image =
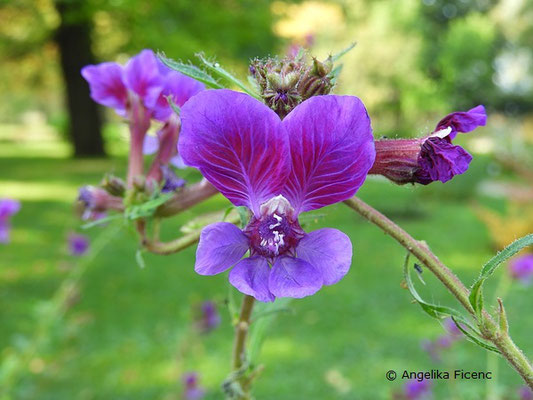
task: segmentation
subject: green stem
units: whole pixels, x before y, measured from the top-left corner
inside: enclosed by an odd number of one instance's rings
[[[435,256],[424,242],[417,241],[404,230],[382,214],[358,198],[355,197],[345,201],[347,205],[369,221],[377,226],[397,241],[424,264],[446,287],[471,315],[476,319],[476,315],[469,301],[469,291],[453,272],[448,268]],[[478,321],[483,336],[497,347],[501,354],[522,377],[528,386],[533,390],[533,368],[523,353],[516,345],[506,331],[502,331],[487,312],[483,311],[482,321]]]

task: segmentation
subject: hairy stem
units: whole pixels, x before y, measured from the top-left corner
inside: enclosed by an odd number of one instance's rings
[[[255,300],[252,296],[245,295],[242,304],[239,319],[236,325],[232,362],[232,368],[234,372],[239,371],[243,366],[245,361],[245,351],[247,335],[249,330],[250,322],[251,317]],[[249,385],[246,382],[246,377],[242,373],[239,379],[245,396],[248,396]],[[244,397],[245,400],[248,397]]]
[[[404,230],[382,214],[358,198],[354,197],[344,203],[396,240],[412,254],[416,257],[435,275],[475,319],[476,315],[469,301],[470,292],[452,271],[448,268],[435,256],[424,242],[416,240]],[[490,315],[484,310],[481,322],[478,320],[483,336],[497,347],[501,354],[522,377],[529,387],[533,390],[533,367],[523,353],[512,340],[508,333],[500,330]]]
[[[217,189],[206,180],[204,179],[199,182],[186,187],[181,190],[173,197],[157,209],[156,215],[162,217],[169,217],[185,210],[213,196],[218,193]]]

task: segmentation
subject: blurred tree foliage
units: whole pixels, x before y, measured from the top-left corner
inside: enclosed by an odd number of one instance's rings
[[[220,61],[236,72],[245,75],[248,58],[285,51],[286,42],[302,42],[311,33],[316,40],[312,51],[322,57],[339,50],[354,40],[359,44],[343,60],[345,65],[337,92],[358,95],[365,101],[373,118],[376,131],[390,136],[418,134],[434,126],[423,126],[421,121],[436,121],[447,112],[484,104],[491,110],[513,115],[530,113],[533,108],[533,27],[533,0],[374,0],[284,1],[250,0],[84,0],[84,14],[89,16],[93,25],[93,49],[98,59],[125,61],[128,56],[146,47],[164,51],[173,58],[193,59],[196,52],[203,50],[209,55],[216,55]],[[0,120],[13,121],[24,109],[44,110],[52,122],[59,121],[60,109],[57,49],[50,38],[60,24],[53,0],[4,0],[0,13],[0,80],[2,93],[10,93],[9,99],[0,102]]]

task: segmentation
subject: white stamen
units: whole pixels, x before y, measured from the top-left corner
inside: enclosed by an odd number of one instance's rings
[[[447,127],[447,128],[442,129],[432,134],[431,137],[438,137],[442,139],[446,137],[450,134],[452,129],[451,127]]]
[[[277,215],[277,214],[274,213],[273,216],[278,222],[281,222],[282,221],[282,217]]]

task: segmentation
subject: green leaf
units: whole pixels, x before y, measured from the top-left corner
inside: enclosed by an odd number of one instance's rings
[[[440,306],[435,304],[429,303],[423,300],[416,290],[411,279],[409,265],[409,255],[408,253],[405,260],[404,269],[404,276],[408,289],[413,297],[425,312],[432,317],[440,320],[446,317],[451,316],[456,316],[462,318],[461,313],[454,309],[446,306]]]
[[[170,106],[173,111],[179,116],[181,112],[181,110],[179,106],[174,102],[171,95],[165,97]]]
[[[517,253],[524,248],[528,246],[533,245],[533,234],[530,234],[518,239],[509,245],[501,251],[484,265],[481,272],[480,277],[481,278],[485,279],[489,277],[501,263],[505,261]]]
[[[497,348],[472,334],[462,327],[460,321],[453,316],[452,315],[452,319],[458,328],[470,341],[487,350],[500,354],[500,352]],[[473,330],[478,335],[477,331]]]
[[[143,253],[142,249],[138,249],[136,252],[135,258],[138,265],[141,269],[144,269],[146,265],[142,254]]]
[[[333,63],[337,61],[346,54],[350,51],[355,47],[357,43],[356,42],[352,42],[349,46],[337,53],[331,56],[331,60]]]
[[[257,92],[253,91],[249,88],[241,81],[233,75],[221,67],[219,63],[215,61],[211,61],[206,58],[203,53],[198,53],[196,55],[204,65],[207,70],[225,82],[238,87],[246,93],[255,98],[261,100],[260,96]]]
[[[246,226],[248,222],[249,216],[249,212],[247,207],[243,206],[237,206],[236,209],[239,214],[241,225],[241,229],[244,229]]]
[[[141,218],[145,218],[153,216],[157,208],[173,197],[174,193],[160,193],[156,192],[151,199],[141,204],[132,205],[126,208],[125,213],[126,218],[131,220],[135,220]]]
[[[471,304],[478,318],[481,319],[484,302],[483,301],[483,284],[485,279],[480,279],[472,286],[469,298],[470,304]]]
[[[216,79],[209,74],[203,70],[194,65],[189,63],[187,64],[182,62],[176,61],[166,57],[163,53],[158,53],[157,55],[160,60],[168,67],[192,78],[203,83],[208,87],[218,89],[224,87],[218,83]]]
[[[80,229],[85,229],[83,230],[89,229],[95,226],[103,225],[115,220],[123,218],[122,217],[122,215],[118,214],[116,215],[109,216],[102,218],[86,223],[80,227],[82,228]]]

